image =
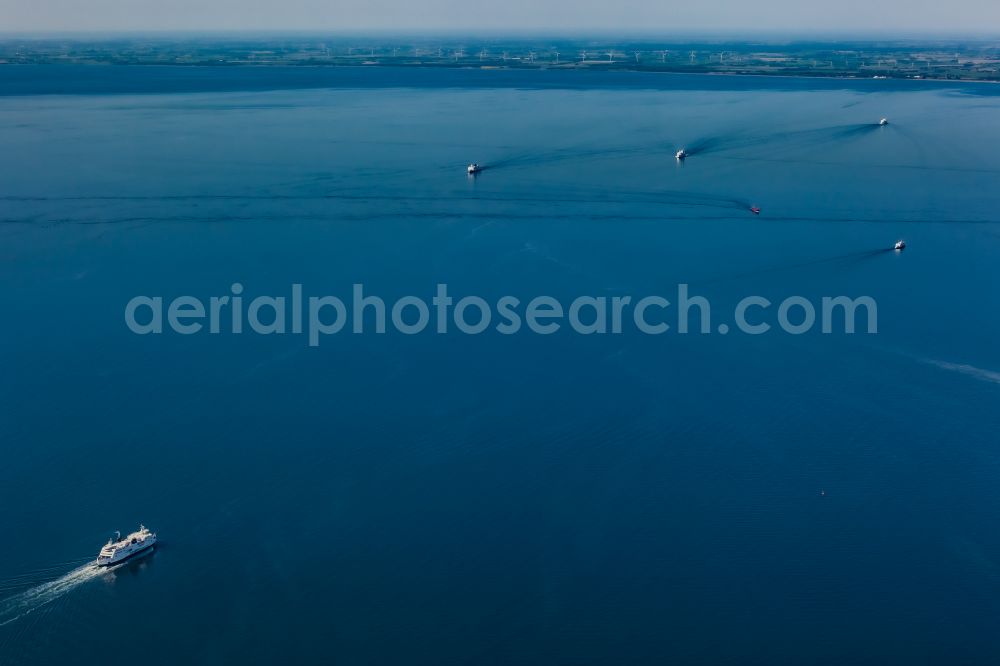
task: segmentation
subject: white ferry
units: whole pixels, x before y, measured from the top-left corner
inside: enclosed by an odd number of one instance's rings
[[[141,524],[139,530],[121,538],[120,532],[116,533],[118,539],[109,539],[108,543],[102,548],[97,559],[97,566],[109,566],[123,561],[133,556],[153,548],[157,540],[157,535]]]
[[[682,149],[678,150],[675,156],[676,160],[682,160],[686,158],[688,154],[687,154],[686,150],[682,148]]]
[[[477,163],[470,163],[467,168],[467,173],[471,175],[478,173],[482,171],[483,167]]]
[[[906,244],[904,240],[899,240],[895,243],[894,248],[894,250],[900,251],[906,248]]]
[[[880,127],[881,126],[884,126],[888,124],[888,122],[889,122],[887,118],[883,117],[879,122]]]

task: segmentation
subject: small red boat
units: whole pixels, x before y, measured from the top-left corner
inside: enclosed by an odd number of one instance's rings
[[[761,210],[758,206],[752,206],[751,205],[750,210],[753,214],[758,215],[760,214]]]

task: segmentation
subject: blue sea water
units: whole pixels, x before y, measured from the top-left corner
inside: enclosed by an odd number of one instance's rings
[[[139,654],[145,663],[534,664],[988,664],[1000,661],[1000,408],[1000,123],[1000,89],[991,85],[613,74],[391,70],[4,67],[0,80],[0,664],[92,664]],[[639,334],[578,335],[564,327],[554,335],[338,333],[310,348],[304,335],[135,335],[125,326],[124,306],[133,296],[225,296],[237,281],[247,297],[287,295],[294,282],[311,295],[350,296],[353,283],[390,301],[411,294],[430,300],[440,282],[455,296],[501,297],[674,296],[679,282],[711,300],[713,321],[726,321],[744,296],[870,296],[878,302],[878,334]],[[110,534],[141,522],[161,535],[156,553],[106,573],[87,565]],[[476,179],[464,174],[470,160],[488,166]],[[902,253],[880,252],[901,237],[909,244]],[[681,164],[672,155],[683,145],[693,154]]]

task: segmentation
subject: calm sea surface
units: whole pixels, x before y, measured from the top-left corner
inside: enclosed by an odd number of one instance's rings
[[[681,76],[396,70],[272,70],[4,67],[0,80],[0,665],[93,664],[139,656],[145,664],[294,663],[379,664],[986,664],[1000,661],[1000,90],[988,85]],[[238,281],[247,296],[287,296],[294,282],[308,294],[350,297],[352,283],[391,301],[409,294],[429,300],[440,282],[456,297],[664,296],[674,301],[678,282],[711,299],[713,322],[732,321],[732,308],[743,296],[872,296],[878,303],[878,334],[681,334],[534,335],[340,332],[311,349],[304,335],[133,335],[124,324],[124,306],[134,296],[225,296]],[[155,554],[106,573],[87,565],[110,534],[142,522],[161,535]],[[489,167],[474,180],[463,172],[471,160]],[[881,252],[901,237],[909,244],[903,253]],[[681,165],[672,156],[683,145],[693,154]]]

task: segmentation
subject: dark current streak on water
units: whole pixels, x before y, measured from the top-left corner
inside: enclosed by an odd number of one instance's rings
[[[220,92],[328,88],[465,88],[554,90],[635,89],[704,91],[709,90],[833,91],[846,89],[872,93],[881,92],[953,91],[967,95],[1000,96],[1000,86],[987,83],[892,79],[887,80],[814,78],[666,73],[585,71],[448,69],[412,67],[247,67],[163,66],[7,65],[0,68],[0,95],[69,95]]]

